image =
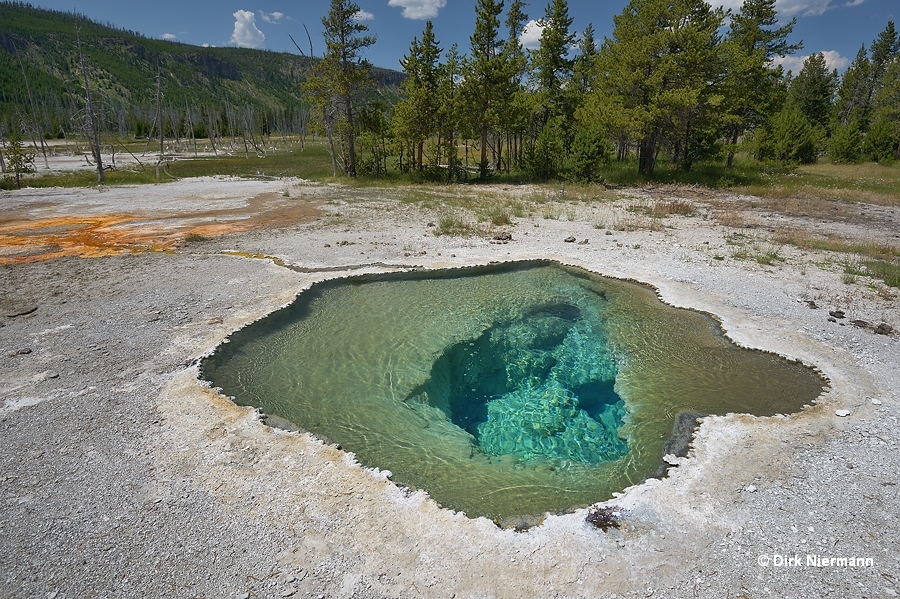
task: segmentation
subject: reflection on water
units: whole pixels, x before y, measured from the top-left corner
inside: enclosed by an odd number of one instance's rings
[[[355,277],[313,285],[290,306],[238,332],[202,363],[203,376],[240,404],[256,406],[342,444],[364,464],[391,470],[396,481],[424,489],[445,507],[493,518],[558,511],[594,503],[651,475],[658,466],[676,414],[683,411],[717,414],[744,412],[762,415],[795,412],[821,394],[824,382],[813,370],[775,355],[737,347],[722,335],[719,325],[707,315],[663,305],[650,288],[542,261],[460,270]]]

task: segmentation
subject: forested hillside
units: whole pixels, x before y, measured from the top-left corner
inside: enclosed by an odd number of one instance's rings
[[[900,158],[900,37],[890,20],[875,40],[863,40],[857,57],[843,75],[828,67],[824,54],[810,53],[797,73],[784,72],[777,59],[804,49],[793,33],[794,22],[779,17],[775,0],[745,0],[739,9],[726,11],[701,0],[632,0],[613,20],[612,36],[599,40],[590,25],[582,32],[573,31],[566,0],[551,0],[542,14],[528,15],[524,0],[475,0],[475,25],[468,48],[442,47],[429,21],[401,60],[405,73],[373,69],[364,58],[366,48],[378,42],[358,16],[361,8],[351,0],[333,0],[324,18],[325,50],[321,58],[234,48],[204,48],[157,40],[98,24],[76,14],[40,10],[21,3],[0,2],[0,138],[15,131],[46,137],[85,132],[85,81],[93,90],[101,134],[157,137],[161,130],[167,137],[237,137],[254,144],[256,135],[313,131],[324,134],[334,173],[382,175],[397,170],[439,180],[509,172],[532,180],[600,181],[611,161],[634,164],[640,177],[651,178],[657,168],[687,172],[704,163],[731,168],[736,156],[783,164],[813,163],[826,155],[831,162],[894,161]],[[520,42],[527,23],[535,18],[542,28],[538,47],[527,49]]]
[[[124,135],[148,135],[157,119],[157,90],[161,93],[161,110],[168,135],[188,135],[187,126],[193,126],[204,136],[210,126],[220,133],[249,126],[258,131],[277,128],[294,132],[305,126],[309,110],[300,88],[316,60],[308,57],[250,49],[201,47],[147,38],[135,32],[102,25],[77,14],[39,9],[21,2],[1,2],[0,7],[0,131],[39,129],[47,136],[55,137],[78,131],[84,112],[84,78],[80,66],[80,50],[103,132]],[[372,74],[389,96],[403,78],[401,73],[378,69]]]

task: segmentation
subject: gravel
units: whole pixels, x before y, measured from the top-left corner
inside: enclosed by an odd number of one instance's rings
[[[0,277],[0,597],[726,597],[892,597],[900,593],[900,428],[898,408],[900,338],[828,319],[828,311],[900,330],[896,290],[843,283],[823,255],[784,248],[785,261],[770,266],[733,258],[728,234],[704,198],[694,199],[698,216],[666,218],[664,230],[607,231],[594,225],[627,216],[630,203],[651,201],[662,192],[622,191],[615,202],[559,205],[566,219],[518,217],[510,238],[434,236],[428,224],[441,216],[423,205],[396,202],[398,190],[360,190],[295,182],[241,182],[214,179],[117,190],[28,190],[0,195],[0,203],[23,219],[161,209],[195,211],[198,194],[237,205],[264,191],[280,202],[321,202],[319,219],[178,244],[169,251],[31,261],[3,260]],[[252,409],[236,406],[198,382],[196,362],[233,331],[289,302],[296,293],[320,279],[410,265],[440,267],[524,258],[548,258],[654,284],[665,301],[714,313],[735,342],[784,354],[820,368],[831,389],[802,414],[761,418],[739,415],[707,417],[697,431],[692,451],[665,478],[637,484],[603,505],[618,506],[622,525],[604,532],[585,523],[586,510],[554,517],[521,534],[441,509],[423,493],[398,488],[382,473],[360,467],[351,455],[302,433],[269,428]],[[885,239],[900,224],[900,210],[882,207],[869,230],[857,221],[829,223],[830,230]],[[534,192],[525,186],[483,191],[514,201]],[[753,233],[765,241],[771,216],[759,212]],[[777,216],[778,226],[804,227],[803,219]]]

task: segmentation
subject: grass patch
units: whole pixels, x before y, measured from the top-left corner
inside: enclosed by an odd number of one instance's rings
[[[784,262],[785,258],[781,256],[777,248],[770,248],[772,249],[765,250],[758,253],[754,256],[756,262],[762,265],[771,265],[777,262]]]
[[[882,243],[848,241],[814,236],[806,232],[797,230],[790,230],[779,233],[774,240],[779,243],[793,245],[802,249],[826,251],[852,254],[871,259],[889,262],[900,259],[900,247],[890,245]]]
[[[474,227],[466,222],[464,218],[457,212],[448,212],[440,216],[434,232],[435,236],[447,235],[456,236],[468,236],[474,233]]]
[[[873,277],[881,279],[887,285],[896,288],[900,288],[900,264],[879,260],[874,261],[866,261],[862,263]]]
[[[184,241],[187,242],[193,243],[209,241],[210,238],[197,233],[190,233],[184,237]]]
[[[828,162],[820,162],[812,165],[804,165],[791,169],[778,168],[759,165],[756,180],[736,188],[740,192],[770,198],[828,199],[850,202],[862,202],[892,206],[900,206],[900,164],[886,166],[875,163],[853,164],[835,164]]]

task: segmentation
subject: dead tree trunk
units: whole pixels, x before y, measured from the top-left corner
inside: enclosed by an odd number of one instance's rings
[[[91,136],[92,146],[92,150],[98,174],[98,180],[101,184],[105,182],[105,177],[101,154],[99,135],[90,92],[89,83],[80,42],[80,37],[76,30],[76,36],[79,53],[80,67],[84,82],[86,101],[86,116],[88,129]]]

